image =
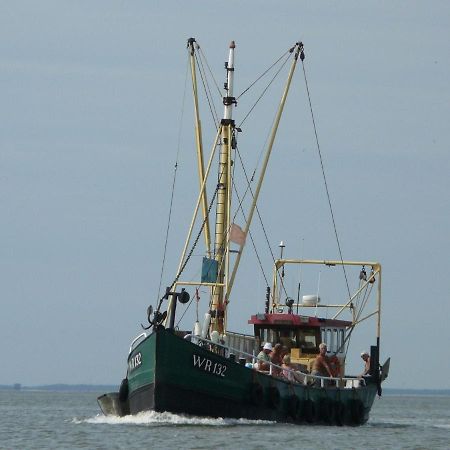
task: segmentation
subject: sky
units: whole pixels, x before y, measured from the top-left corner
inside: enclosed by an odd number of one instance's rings
[[[196,37],[217,80],[222,85],[229,41],[236,40],[236,84],[238,93],[299,39],[305,44],[305,65],[328,184],[344,259],[380,261],[383,268],[382,360],[391,357],[391,372],[386,386],[394,388],[450,388],[448,376],[443,378],[450,361],[450,297],[447,285],[450,248],[450,77],[450,5],[447,1],[344,2],[274,1],[219,2],[215,1],[26,1],[2,2],[0,18],[0,332],[0,384],[21,383],[27,385],[58,383],[118,384],[125,374],[129,344],[145,323],[147,305],[157,302],[175,160],[178,166],[171,225],[162,285],[168,285],[173,280],[197,188],[191,93],[185,89],[187,61],[186,39]],[[319,164],[302,71],[299,66],[259,202],[268,239],[275,253],[281,240],[286,242],[285,256],[321,259],[339,259]],[[250,247],[246,250],[230,306],[230,328],[250,334],[247,317],[263,310],[265,285]],[[261,110],[250,117],[239,137],[239,148],[252,169],[260,154],[285,75],[267,96]],[[361,334],[353,347],[357,365],[359,352],[373,343],[373,334]],[[203,104],[206,154],[213,143],[208,108]],[[237,123],[248,110],[252,100],[245,95],[235,111]],[[189,330],[196,316],[191,307],[180,326]],[[269,275],[272,261],[266,248],[261,259]],[[198,308],[203,316],[207,300],[205,295]],[[255,239],[262,227],[253,225]],[[309,289],[318,289],[315,277]]]

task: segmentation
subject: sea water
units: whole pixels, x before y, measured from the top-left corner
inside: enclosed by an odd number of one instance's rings
[[[96,402],[97,393],[74,393],[35,391],[6,391],[0,391],[0,448],[5,450],[52,449],[259,449],[450,449],[450,396],[412,396],[386,395],[376,400],[368,424],[358,427],[315,426],[280,424],[264,421],[201,418],[165,413],[150,412],[122,418],[102,416]]]

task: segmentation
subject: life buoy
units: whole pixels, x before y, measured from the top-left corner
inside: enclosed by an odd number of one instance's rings
[[[264,392],[262,387],[260,383],[255,382],[251,384],[250,391],[250,398],[252,403],[257,406],[261,406],[263,402],[264,398]]]
[[[351,419],[354,424],[359,425],[363,423],[364,419],[364,405],[362,401],[358,399],[354,399],[349,401]]]
[[[126,378],[124,378],[121,383],[119,390],[119,399],[121,402],[125,402],[127,400],[129,391],[128,379]]]
[[[280,402],[280,394],[278,389],[274,386],[270,386],[268,389],[268,400],[269,404],[272,408],[276,408],[279,406]]]
[[[289,397],[288,402],[288,412],[291,417],[295,420],[298,420],[300,415],[300,401],[298,397],[294,394]]]

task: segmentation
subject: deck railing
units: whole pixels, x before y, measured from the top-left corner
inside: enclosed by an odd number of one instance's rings
[[[293,380],[284,379],[287,381],[305,385],[306,386],[313,385],[315,386],[326,387],[334,383],[335,386],[347,388],[356,388],[365,385],[365,379],[354,376],[334,377],[319,376],[292,369],[287,369],[271,362],[264,362],[269,365],[269,371],[259,371],[268,375],[273,376],[274,372],[282,373],[284,369],[291,373]],[[187,335],[185,338],[189,337],[201,345],[207,344],[213,352],[218,353],[226,357],[238,354],[244,355],[248,359],[252,359],[252,366],[258,362],[257,356],[232,347],[226,344],[217,343],[207,339],[192,335]]]
[[[148,333],[144,332],[140,334],[135,338],[134,338],[130,345],[129,351],[129,355],[131,354],[135,346],[136,342],[137,342],[146,338]]]

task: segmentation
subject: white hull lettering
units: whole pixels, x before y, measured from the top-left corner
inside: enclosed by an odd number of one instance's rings
[[[201,357],[197,355],[193,354],[193,363],[194,367],[197,367],[201,368],[205,361],[205,358],[201,359]]]
[[[129,370],[131,372],[142,364],[142,354],[139,352],[131,358],[128,364]]]
[[[227,366],[223,364],[215,362],[207,358],[199,356],[200,355],[193,354],[193,366],[204,371],[221,377],[225,377],[225,371],[226,373]]]

